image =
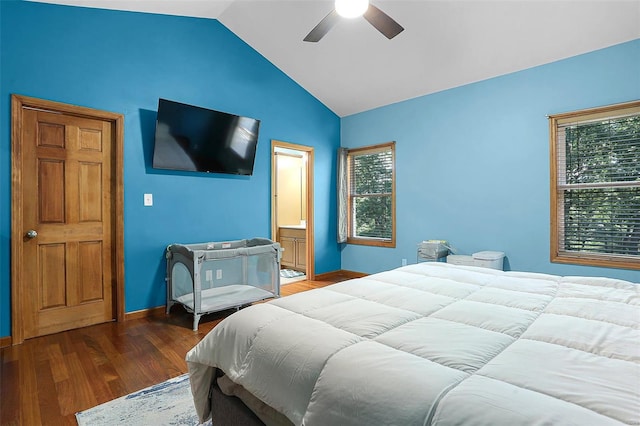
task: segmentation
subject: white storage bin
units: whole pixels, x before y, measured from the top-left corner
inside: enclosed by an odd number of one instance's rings
[[[476,266],[474,262],[475,262],[473,257],[468,255],[448,255],[447,258],[447,263],[458,265],[472,266]]]
[[[424,241],[418,244],[418,258],[421,259],[433,260],[437,260],[444,257],[449,253],[449,249],[444,241],[438,240],[431,240],[427,241]]]
[[[496,251],[481,251],[473,254],[472,256],[475,266],[490,268],[499,270],[503,270],[503,260],[505,256],[505,253]]]

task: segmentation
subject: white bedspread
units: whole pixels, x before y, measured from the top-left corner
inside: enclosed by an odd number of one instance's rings
[[[220,368],[228,377],[286,416],[296,425],[517,425],[528,424],[579,425],[640,424],[640,286],[620,280],[508,272],[438,263],[420,263],[255,305],[227,317],[187,354],[194,400],[201,421],[210,415],[208,396],[214,368]]]

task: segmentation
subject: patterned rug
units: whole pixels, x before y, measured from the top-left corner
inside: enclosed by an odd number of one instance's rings
[[[76,414],[76,418],[79,426],[116,426],[120,425],[189,426],[199,425],[193,402],[187,373],[177,377],[105,403]],[[211,420],[203,425],[211,425]]]
[[[293,278],[305,275],[304,272],[288,269],[281,269],[280,272],[280,276],[284,278]]]

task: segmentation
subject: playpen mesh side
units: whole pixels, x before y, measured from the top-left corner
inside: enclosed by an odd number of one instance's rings
[[[191,273],[188,268],[184,263],[177,261],[172,264],[171,269],[171,281],[172,285],[171,290],[171,300],[178,300],[193,310],[194,308],[194,300],[192,296],[190,301],[185,296],[193,293],[193,283]]]
[[[253,287],[261,289],[273,295],[279,295],[279,244],[266,239],[253,239],[219,243],[208,243],[185,245],[174,244],[168,247],[168,251],[172,252],[170,259],[171,298],[185,305],[195,312],[202,312],[201,297],[202,293],[212,289],[219,289],[223,294],[226,287],[230,290],[240,285]],[[194,284],[192,277],[200,280]]]

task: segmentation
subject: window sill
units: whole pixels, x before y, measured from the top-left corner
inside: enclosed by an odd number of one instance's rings
[[[376,239],[358,238],[347,238],[347,244],[361,245],[381,247],[396,248],[395,239],[389,240]]]
[[[640,258],[635,258],[611,255],[583,254],[576,253],[562,252],[555,255],[552,255],[550,261],[554,263],[570,264],[574,264],[586,266],[591,266],[615,268],[640,270]]]

